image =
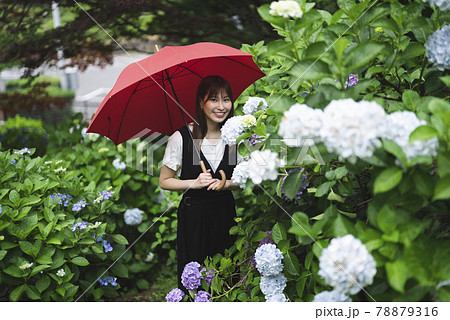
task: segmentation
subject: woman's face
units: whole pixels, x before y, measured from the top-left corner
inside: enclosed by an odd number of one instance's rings
[[[232,103],[230,98],[224,90],[216,95],[210,95],[206,101],[204,99],[201,103],[201,106],[206,118],[207,124],[219,124],[223,122],[227,117],[230,112],[232,107]]]

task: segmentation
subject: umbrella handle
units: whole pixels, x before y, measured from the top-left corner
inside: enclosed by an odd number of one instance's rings
[[[222,180],[220,185],[218,186],[216,190],[221,190],[224,186],[226,182],[226,176],[223,170],[220,170],[219,172],[221,176]],[[200,161],[200,165],[203,173],[206,173],[207,171],[206,167],[203,161],[201,159]]]

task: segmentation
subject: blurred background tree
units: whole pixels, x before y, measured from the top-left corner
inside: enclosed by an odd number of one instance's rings
[[[41,0],[37,1],[21,0],[1,0],[0,5],[0,70],[14,66],[26,67],[26,76],[30,76],[36,68],[45,63],[56,64],[58,48],[62,48],[68,66],[77,66],[82,71],[89,65],[105,65],[112,62],[112,53],[119,48],[116,41],[128,50],[155,51],[149,46],[135,46],[136,42],[128,41],[134,39],[141,43],[150,42],[156,38],[161,44],[188,44],[201,41],[213,41],[239,48],[242,43],[255,43],[263,39],[270,40],[278,37],[269,24],[261,20],[255,8],[271,1],[267,0],[243,1],[239,0],[223,1],[181,0],[113,0],[109,1],[89,0],[76,1],[68,0]],[[54,28],[52,16],[52,2],[58,4],[61,15],[61,27]]]

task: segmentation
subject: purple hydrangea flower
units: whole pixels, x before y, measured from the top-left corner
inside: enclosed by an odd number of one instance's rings
[[[101,285],[108,286],[108,284],[111,284],[111,286],[117,286],[117,281],[116,283],[117,278],[111,276],[107,276],[102,279],[103,278],[99,278],[98,281],[99,281]]]
[[[178,288],[176,288],[172,290],[166,295],[166,301],[169,302],[178,302],[182,301],[182,300],[185,295],[183,291]]]
[[[181,277],[181,281],[184,286],[187,290],[191,290],[191,291],[196,289],[200,286],[201,282],[201,275],[202,277],[200,270],[199,271],[200,264],[194,261],[187,264],[186,265],[182,273]]]
[[[286,195],[284,191],[284,184],[286,179],[288,175],[294,172],[300,171],[304,171],[302,173],[302,182],[297,193],[292,200],[297,200],[301,199],[304,190],[305,191],[309,185],[308,174],[303,168],[294,168],[289,170],[288,170],[286,175],[283,179],[281,187],[281,195],[283,200],[292,201]]]
[[[195,294],[194,302],[211,302],[211,295],[207,292],[200,290],[199,290],[197,294]]]
[[[3,211],[1,207],[1,203],[0,205],[0,213],[1,215]]]
[[[250,139],[250,145],[253,146],[259,141],[257,139],[262,137],[259,135],[254,134]]]
[[[275,244],[274,240],[270,237],[271,233],[271,231],[266,231],[267,236],[259,242],[259,247],[264,244],[271,243],[271,244]]]
[[[107,189],[106,189],[104,190],[103,190],[99,192],[99,196],[100,196],[105,200],[109,199],[115,192],[116,191],[107,191]]]
[[[71,228],[71,230],[74,232],[78,227],[81,231],[81,229],[86,229],[87,225],[87,222],[83,221],[79,222],[78,222],[74,224]]]
[[[96,240],[96,242],[101,242],[102,241],[102,237],[107,233],[103,233],[103,234],[99,236]],[[94,233],[93,238],[96,238],[96,236]]]
[[[356,75],[352,74],[350,74],[348,80],[348,87],[351,87],[356,85],[359,81],[358,77]]]
[[[105,253],[109,252],[113,250],[113,247],[110,245],[109,240],[102,240],[102,244],[104,248],[105,252]]]
[[[81,211],[81,209],[85,207],[85,206],[89,204],[83,199],[79,201],[73,205],[72,210],[73,211]]]
[[[201,279],[204,279],[207,284],[211,284],[213,279],[215,275],[215,272],[212,270],[206,270],[206,268],[202,268],[200,271],[203,275],[202,274]]]
[[[68,194],[64,194],[58,193],[57,194],[51,195],[49,196],[54,200],[56,198],[60,198],[59,204],[63,204],[66,208],[68,204],[68,202],[72,197],[72,196]]]

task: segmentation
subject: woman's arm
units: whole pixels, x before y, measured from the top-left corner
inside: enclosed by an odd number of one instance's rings
[[[195,179],[183,180],[175,178],[175,171],[163,165],[161,169],[159,180],[159,186],[163,189],[174,191],[186,190],[191,189],[200,189],[208,186],[218,181],[218,179],[213,179],[209,168],[206,173],[202,173]]]

